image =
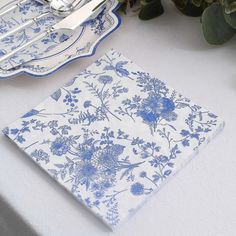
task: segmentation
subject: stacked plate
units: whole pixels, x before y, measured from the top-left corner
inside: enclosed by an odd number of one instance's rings
[[[37,77],[49,75],[64,65],[73,60],[83,57],[93,55],[99,43],[120,26],[120,19],[115,11],[118,6],[117,0],[108,0],[105,8],[97,15],[92,17],[82,25],[70,39],[62,43],[58,47],[56,44],[60,43],[60,39],[55,37],[63,37],[63,33],[56,35],[50,39],[45,39],[42,46],[36,47],[34,53],[38,55],[36,59],[9,70],[0,69],[0,79],[6,79],[18,75],[22,73],[26,73]],[[30,0],[23,5],[10,13],[3,16],[0,20],[0,36],[22,24],[26,21],[49,10],[47,5],[44,5],[34,0]],[[23,44],[28,40],[46,29],[57,22],[62,19],[50,14],[36,22],[35,24],[13,35],[6,37],[0,41],[0,56],[18,47]],[[3,0],[0,4],[0,12],[15,4],[17,2],[10,0]],[[14,60],[19,60],[19,58],[12,58],[10,62],[14,67]],[[44,53],[39,53],[42,49],[41,47],[44,47]],[[45,46],[49,49],[45,54]]]

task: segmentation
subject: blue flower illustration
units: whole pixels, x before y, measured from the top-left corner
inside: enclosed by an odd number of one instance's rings
[[[115,168],[117,165],[117,163],[119,155],[123,153],[124,147],[125,146],[117,145],[111,145],[113,146],[109,146],[104,149],[99,153],[98,157],[97,157],[100,164],[109,169],[111,168]]]
[[[100,199],[104,196],[104,193],[100,191],[98,191],[94,193],[95,198]]]
[[[97,171],[97,169],[90,163],[85,162],[82,166],[80,170],[82,175],[86,178],[89,178],[93,176]]]
[[[141,179],[142,178],[145,178],[147,175],[148,174],[144,171],[143,170],[140,174]]]
[[[64,97],[66,98],[62,101],[67,105],[71,105],[69,106],[73,107],[76,105],[74,104],[78,102],[78,98],[77,100],[76,95],[73,95],[73,96],[69,94],[68,94]]]
[[[81,145],[80,149],[77,155],[78,155],[79,160],[76,164],[75,172],[76,184],[80,184],[85,185],[87,190],[91,185],[91,189],[95,190],[99,190],[106,189],[112,186],[112,181],[116,173],[118,165],[119,165],[118,160],[118,156],[123,153],[124,146],[118,145],[113,145],[107,146],[103,149],[98,148],[94,148],[90,142],[90,145]],[[99,180],[103,180],[102,182]]]
[[[111,187],[112,185],[112,183],[107,180],[102,182],[101,183],[101,189],[107,189]]]
[[[145,190],[143,185],[138,182],[136,183],[131,185],[131,189],[130,190],[133,195],[138,196],[144,194],[144,190]]]
[[[163,113],[172,111],[176,108],[175,107],[174,103],[171,99],[165,97],[161,98],[162,107],[162,111]]]
[[[98,81],[103,84],[108,84],[112,83],[113,79],[111,76],[105,75],[101,75],[100,77],[99,75]]]
[[[171,119],[174,120],[176,119],[176,115],[173,112],[175,108],[174,102],[171,99],[154,95],[149,95],[145,100],[144,98],[137,112],[137,115],[141,117],[144,121],[144,122],[152,124],[156,123],[160,118],[167,120]]]
[[[161,117],[167,121],[175,121],[177,118],[177,114],[174,112],[162,112]]]
[[[0,33],[4,33],[7,32],[7,28],[6,25],[0,25]]]
[[[19,12],[20,12],[25,15],[27,14],[29,9],[33,6],[37,6],[34,2],[34,1],[27,3],[19,6]]]
[[[83,108],[87,108],[91,106],[91,104],[92,106],[91,101],[87,100],[88,101],[85,101],[83,106],[85,107]]]
[[[78,155],[82,160],[87,161],[91,160],[93,156],[94,150],[90,148],[84,147],[82,147],[78,154]]]
[[[154,96],[149,96],[148,98],[143,100],[141,106],[138,111],[137,114],[142,117],[145,122],[152,123],[156,122],[159,118],[161,113],[162,105],[159,98],[157,98]]]
[[[52,143],[50,148],[52,153],[55,155],[59,156],[63,156],[62,155],[67,153],[70,149],[70,142],[68,138],[66,137],[58,137],[60,138],[55,138],[57,139],[53,142]]]
[[[95,34],[100,35],[104,32],[105,26],[105,22],[106,22],[103,18],[104,13],[105,9],[105,8],[95,17],[97,18],[93,18],[86,21],[82,24],[84,26],[89,25],[91,29]]]
[[[78,94],[82,92],[82,91],[77,87],[73,89],[72,93],[74,94]]]
[[[100,171],[98,169],[92,162],[88,161],[82,161],[76,163],[75,172],[75,180],[74,180],[76,185],[78,184],[85,185],[87,190],[89,189],[91,183],[96,183],[96,179],[99,175]]]
[[[152,158],[154,159],[148,162],[152,165],[150,166],[158,167],[158,166],[163,164],[164,163],[168,162],[168,160],[169,160],[167,156],[162,155],[158,156],[154,157],[156,158]]]
[[[45,161],[45,163],[48,163],[49,161],[49,155],[47,153],[40,149],[41,150],[36,150],[38,149],[34,150],[31,154],[31,157],[36,158],[34,159],[38,162],[41,161]]]

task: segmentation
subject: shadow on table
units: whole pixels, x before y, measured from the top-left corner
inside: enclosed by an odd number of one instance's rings
[[[91,222],[91,225],[96,227],[103,232],[107,233],[112,231],[107,225],[102,222],[102,220],[93,213],[89,211],[87,207],[80,203],[76,197],[63,187],[54,179],[44,170],[41,167],[40,169],[38,164],[30,159],[26,154],[15,145],[8,140],[2,136],[0,136],[0,141],[4,142],[4,146],[9,146],[9,149],[12,149],[20,159],[22,163],[26,164],[29,168],[29,172],[33,170],[34,175],[39,175],[40,179],[44,181],[45,184],[49,185],[53,192],[55,191],[58,196],[62,197],[71,203],[75,209],[76,207],[81,217],[89,219],[89,222]],[[3,207],[9,205],[2,199],[0,194],[0,236],[39,236],[32,229],[28,229],[24,234],[19,230],[20,233],[14,234],[15,233],[14,229],[22,228],[28,227],[26,223],[21,220],[18,219],[19,215],[14,210],[7,207]],[[3,234],[1,230],[9,230],[9,234]],[[17,221],[16,225],[10,223]],[[5,211],[6,216],[3,215]],[[13,232],[11,232],[11,227]],[[65,217],[66,220],[66,214]]]
[[[0,196],[0,235],[3,236],[38,236],[38,234],[28,225],[21,219],[20,215],[16,212],[8,205],[6,201],[4,201]]]

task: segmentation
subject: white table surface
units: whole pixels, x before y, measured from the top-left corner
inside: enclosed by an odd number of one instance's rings
[[[119,51],[145,69],[155,74],[162,80],[199,104],[223,117],[226,122],[226,126],[222,133],[217,137],[189,164],[181,171],[133,217],[114,232],[109,231],[104,225],[78,203],[46,174],[35,165],[25,154],[20,151],[1,134],[0,143],[0,236],[26,236],[30,235],[57,236],[101,236],[106,235],[123,236],[130,235],[141,236],[172,235],[176,236],[193,235],[231,236],[236,234],[236,106],[236,38],[221,47],[209,46],[203,39],[199,19],[182,16],[169,1],[164,5],[169,7],[164,15],[159,18],[146,22],[139,21],[135,15],[124,16],[122,26],[98,47],[96,54],[92,57],[73,62],[48,78],[35,79],[31,77],[23,75],[15,79],[0,82],[0,130],[32,108],[75,75],[105,53],[111,47]]]

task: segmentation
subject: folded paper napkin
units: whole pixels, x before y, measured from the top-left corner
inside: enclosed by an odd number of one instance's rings
[[[111,50],[64,86],[54,93],[46,100],[4,129],[4,133],[49,174],[106,223],[109,227],[113,228],[136,211],[149,196],[154,193],[192,157],[197,153],[199,149],[223,128],[224,124],[216,115],[196,105],[158,79],[147,73],[116,51]]]

